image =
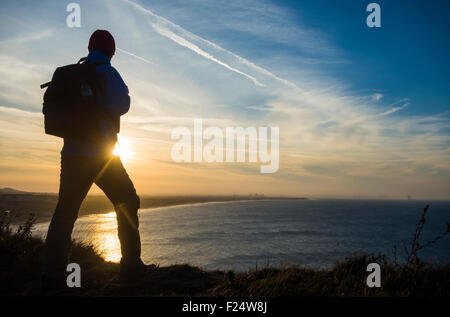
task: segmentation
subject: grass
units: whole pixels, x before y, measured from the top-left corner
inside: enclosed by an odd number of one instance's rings
[[[387,257],[362,254],[352,256],[343,260],[330,269],[312,269],[299,266],[267,267],[242,273],[218,271],[207,271],[188,265],[175,265],[153,269],[137,283],[125,285],[119,284],[119,264],[105,261],[92,245],[74,242],[71,252],[71,261],[80,264],[82,271],[82,287],[67,290],[52,294],[58,296],[208,296],[276,297],[280,296],[301,297],[358,297],[385,296],[446,297],[450,296],[450,264],[431,264],[422,262],[417,254],[417,248],[428,243],[417,244],[421,233],[416,231],[414,237],[416,242],[412,244],[409,251],[410,257],[404,264],[390,261]],[[20,227],[13,230],[5,217],[0,222],[0,296],[27,296],[40,295],[40,282],[43,241],[31,235],[34,219],[30,218]],[[366,279],[369,274],[366,270],[368,263],[377,262],[381,267],[381,288],[370,288],[366,286]]]

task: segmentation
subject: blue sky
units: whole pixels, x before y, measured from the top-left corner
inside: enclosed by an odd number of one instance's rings
[[[373,87],[385,92],[392,98],[398,98],[407,97],[411,99],[411,106],[404,111],[411,114],[422,114],[431,111],[447,111],[449,107],[448,102],[450,98],[450,44],[447,33],[449,26],[446,14],[450,8],[448,1],[380,1],[382,12],[382,27],[377,29],[370,29],[360,22],[366,15],[364,8],[366,1],[343,1],[339,2],[331,1],[316,1],[299,1],[298,6],[305,4],[304,10],[311,13],[304,16],[312,25],[321,29],[332,37],[337,46],[344,50],[348,59],[352,61],[352,67],[339,67],[333,70],[333,75],[349,81],[357,89],[369,89]],[[329,6],[330,10],[322,9]]]
[[[351,0],[343,1],[326,0],[308,1],[272,1],[283,10],[288,11],[288,21],[278,21],[276,15],[268,17],[265,21],[276,26],[282,23],[292,26],[306,27],[319,34],[329,42],[326,50],[306,50],[296,41],[302,41],[303,37],[289,39],[289,44],[276,42],[262,34],[256,37],[250,32],[235,30],[231,32],[220,25],[206,26],[201,17],[207,13],[211,20],[227,18],[231,15],[227,10],[221,10],[222,6],[209,2],[200,2],[204,11],[195,6],[182,6],[183,15],[179,14],[181,1],[175,3],[171,1],[166,6],[154,1],[142,1],[150,7],[155,6],[155,13],[164,14],[178,24],[203,37],[211,39],[250,59],[268,58],[275,56],[289,60],[299,56],[321,60],[314,66],[316,71],[347,83],[354,92],[381,91],[388,99],[411,98],[411,105],[404,111],[413,114],[421,114],[433,111],[448,111],[450,96],[450,44],[448,38],[449,23],[447,15],[450,9],[449,1],[378,1],[382,11],[382,28],[368,28],[364,22],[367,16],[366,7],[370,1]],[[258,7],[258,1],[251,4]]]
[[[131,111],[123,117],[121,137],[127,140],[134,154],[126,164],[141,193],[243,193],[254,192],[321,197],[350,197],[355,196],[404,198],[408,194],[418,198],[450,199],[449,121],[450,79],[448,28],[446,16],[450,5],[445,1],[380,1],[382,27],[370,29],[366,25],[366,6],[370,1],[342,1],[192,0],[150,1],[96,0],[78,2],[81,7],[81,28],[67,28],[65,1],[3,1],[0,6],[0,117],[2,135],[0,157],[1,185],[40,191],[57,191],[60,140],[43,134],[41,108],[43,92],[37,86],[48,80],[56,67],[74,62],[86,54],[88,37],[96,29],[108,29],[115,36],[118,49],[112,61],[129,87],[132,103]],[[170,131],[176,126],[191,126],[194,118],[202,118],[207,126],[280,126],[280,170],[271,176],[258,174],[259,164],[175,164],[170,158]]]

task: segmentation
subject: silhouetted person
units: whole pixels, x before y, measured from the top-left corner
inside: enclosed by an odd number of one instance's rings
[[[111,66],[110,61],[115,52],[115,41],[111,34],[104,30],[97,30],[91,35],[88,46],[89,54],[85,62],[93,65],[99,84],[101,93],[97,99],[97,106],[104,112],[105,116],[100,116],[97,123],[99,127],[100,135],[95,138],[64,137],[64,145],[61,152],[61,166],[59,196],[57,206],[50,223],[46,240],[43,270],[43,289],[66,287],[66,268],[71,245],[71,235],[78,213],[81,204],[93,183],[99,186],[114,205],[117,217],[118,227],[118,235],[120,240],[122,256],[120,263],[120,269],[121,279],[136,277],[145,271],[146,267],[141,260],[141,246],[138,225],[138,210],[140,206],[140,200],[130,179],[119,157],[112,154],[120,124],[119,117],[129,111],[130,101],[127,87],[116,69]]]

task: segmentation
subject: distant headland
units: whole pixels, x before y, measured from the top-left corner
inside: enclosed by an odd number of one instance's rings
[[[57,202],[58,197],[56,193],[47,193],[29,192],[15,189],[8,187],[0,188],[0,212],[10,211],[13,223],[19,223],[28,217],[30,213],[34,214],[37,222],[44,222],[50,220]],[[289,197],[267,196],[263,194],[254,193],[247,195],[141,195],[141,208],[152,208],[188,204],[253,200],[265,200],[308,199],[304,197]],[[99,194],[97,195],[88,195],[84,201],[80,209],[80,215],[106,213],[114,210],[113,206],[106,196]]]

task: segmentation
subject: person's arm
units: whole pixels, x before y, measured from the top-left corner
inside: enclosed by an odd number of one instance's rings
[[[105,75],[104,98],[104,106],[108,112],[115,116],[120,116],[128,112],[130,105],[130,100],[128,88],[119,74],[116,69],[112,67],[108,67]]]

